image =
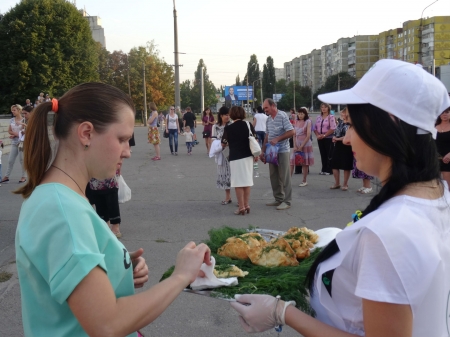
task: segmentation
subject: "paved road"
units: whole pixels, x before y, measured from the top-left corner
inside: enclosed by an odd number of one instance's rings
[[[341,227],[348,223],[353,212],[366,206],[370,199],[370,195],[361,195],[355,192],[361,185],[360,180],[350,179],[349,191],[330,190],[329,186],[334,182],[332,176],[319,176],[320,158],[316,141],[314,141],[316,160],[316,166],[312,165],[307,187],[297,187],[301,180],[301,175],[293,175],[293,205],[288,211],[278,211],[273,207],[264,206],[272,197],[267,165],[259,165],[260,177],[253,180],[255,184],[251,192],[251,214],[244,216],[233,215],[236,199],[232,190],[233,205],[221,206],[220,201],[224,199],[224,192],[215,188],[216,167],[213,159],[207,157],[204,142],[194,147],[192,156],[187,156],[185,146],[180,144],[179,157],[171,156],[167,140],[163,139],[161,161],[154,162],[149,159],[154,156],[153,146],[147,143],[145,127],[136,127],[135,132],[137,146],[133,148],[132,157],[124,163],[123,176],[132,190],[132,200],[121,206],[123,242],[130,251],[142,247],[150,270],[150,280],[146,287],[156,284],[164,271],[174,263],[177,252],[189,241],[200,242],[207,238],[208,229],[226,225],[238,228],[246,228],[250,225],[286,231],[290,226],[305,226],[314,229],[332,226]],[[181,294],[173,304],[156,320],[142,331],[148,336],[247,336],[239,326],[237,315],[226,302],[190,294]],[[14,235],[21,204],[20,197],[9,193],[18,187],[19,174],[18,160],[11,176],[11,183],[0,186],[0,271],[9,271],[14,274],[9,281],[0,283],[0,337],[22,336],[20,300],[20,292],[15,268]],[[293,330],[286,328],[282,336],[298,336]],[[2,156],[3,172],[6,171],[7,156]],[[262,335],[276,335],[273,330]]]

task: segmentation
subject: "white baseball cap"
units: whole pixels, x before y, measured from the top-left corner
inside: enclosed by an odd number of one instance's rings
[[[439,115],[450,106],[449,94],[441,81],[416,65],[398,60],[384,59],[375,63],[353,88],[346,90],[320,95],[318,97],[321,101],[331,104],[365,104],[369,103],[395,116],[408,124],[418,127],[418,133],[430,133],[436,138],[435,122]]]

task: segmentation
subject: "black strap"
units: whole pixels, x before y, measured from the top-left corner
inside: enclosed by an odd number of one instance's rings
[[[330,296],[331,298],[332,296],[332,281],[335,269],[332,269],[322,274],[322,282]]]

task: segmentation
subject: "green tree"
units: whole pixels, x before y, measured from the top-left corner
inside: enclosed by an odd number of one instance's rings
[[[266,62],[263,67],[263,80],[262,78],[263,86],[263,92],[264,98],[273,98],[273,94],[275,93],[275,71],[273,58],[270,55],[267,59]]]
[[[277,90],[280,94],[279,86],[282,87],[284,82],[284,92],[283,90],[284,95],[277,105],[279,109],[287,111],[291,108],[294,108],[294,82],[292,81],[287,85],[285,84],[285,80],[284,79],[277,81]],[[297,110],[301,107],[310,107],[311,97],[311,89],[308,87],[301,87],[297,81],[295,83],[295,107]]]
[[[248,82],[249,86],[250,86],[254,85],[253,89],[254,97],[255,99],[257,97],[256,93],[259,92],[261,84],[260,83],[259,79],[261,74],[257,57],[255,54],[252,54],[248,63],[247,68],[247,73],[245,77],[245,81],[248,73]],[[246,84],[246,80],[244,83]]]
[[[237,86],[241,86],[241,83],[239,74],[238,74],[235,81],[235,85]]]
[[[189,106],[191,106],[191,82],[190,80],[186,80],[180,84],[180,94],[181,104],[181,108],[184,109]]]
[[[128,67],[127,56],[124,52],[120,51],[115,51],[110,53],[104,49],[100,55],[99,54],[100,59],[99,72],[101,82],[112,85],[120,89],[126,93],[129,93],[128,86]],[[103,60],[103,55],[108,56],[108,59],[106,63]]]
[[[159,57],[159,52],[153,42],[147,42],[147,46],[142,46],[131,49],[128,55],[130,79],[131,96],[135,105],[137,110],[142,110],[144,101],[143,96],[143,90],[144,70],[145,68],[146,93],[147,103],[153,101],[157,105],[159,110],[165,110],[169,106],[174,104],[174,85],[173,87],[174,76],[172,67]],[[120,52],[116,52],[124,54],[118,58],[122,61],[117,63],[122,67],[116,78],[117,86],[127,93],[128,91],[123,89],[127,87],[126,68],[126,61],[127,55]]]
[[[343,90],[351,88],[357,83],[357,79],[352,76],[346,72],[340,72],[339,74],[333,75],[327,78],[326,82],[314,93],[314,108],[318,108],[320,102],[317,97],[320,94],[338,91],[338,80],[339,82],[339,90]],[[337,105],[333,105],[333,108],[337,107]]]
[[[205,108],[213,106],[217,103],[216,93],[216,89],[213,83],[209,80],[209,76],[207,72],[207,68],[203,60],[204,59],[200,59],[198,64],[197,69],[194,73],[195,77],[191,91],[191,107],[194,112],[201,112],[201,69],[203,66],[204,86],[204,104]]]
[[[27,98],[35,98],[41,91],[54,96],[59,96],[72,87],[80,83],[98,80],[98,69],[99,59],[94,41],[92,37],[88,22],[72,3],[64,0],[24,0],[2,16],[0,23],[0,44],[2,48],[0,55],[0,109],[4,109],[14,103],[21,103]]]

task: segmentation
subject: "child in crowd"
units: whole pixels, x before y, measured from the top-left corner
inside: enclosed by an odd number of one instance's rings
[[[191,131],[189,126],[185,126],[184,128],[184,132],[180,134],[186,137],[186,143],[188,154],[189,155],[191,155],[192,151],[193,143],[193,134]]]

